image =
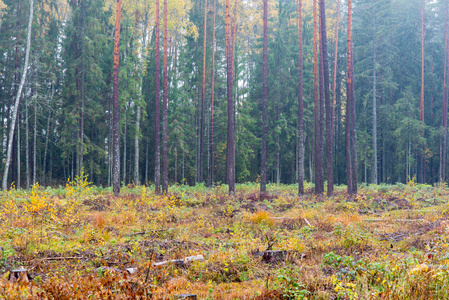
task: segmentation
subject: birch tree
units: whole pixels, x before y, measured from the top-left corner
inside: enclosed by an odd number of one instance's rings
[[[7,190],[7,181],[11,158],[12,150],[13,137],[16,123],[21,96],[22,91],[26,78],[28,67],[30,53],[31,41],[31,32],[33,19],[34,9],[34,0],[30,0],[30,10],[28,26],[27,31],[27,38],[26,53],[23,73],[17,94],[13,112],[12,116],[11,127],[9,132],[9,136],[7,150],[7,154],[2,184],[2,188],[4,191]]]

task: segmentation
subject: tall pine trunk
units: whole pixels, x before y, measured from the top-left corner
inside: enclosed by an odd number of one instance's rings
[[[448,62],[449,56],[448,33],[448,5],[446,2],[445,9],[445,36],[444,65],[444,72],[443,95],[442,120],[443,133],[442,152],[440,160],[441,161],[440,172],[440,182],[446,182],[446,171],[447,151],[448,121],[447,123],[448,111],[448,84],[447,86],[448,81],[449,61]]]
[[[351,179],[352,177],[352,184],[353,194],[357,194],[358,186],[358,180],[357,173],[358,169],[357,164],[357,148],[356,113],[355,93],[354,66],[354,55],[352,39],[352,33],[351,35],[351,62],[350,66],[351,70],[350,72],[351,78],[351,98],[352,96],[351,103],[350,111],[351,117],[351,151],[352,155],[351,156],[352,174]],[[351,22],[351,33],[352,31],[352,20]]]
[[[138,105],[137,110],[135,134],[135,155],[134,176],[134,181],[135,185],[139,186],[140,184],[139,159],[140,160],[139,139],[140,128],[141,108],[139,104],[136,105]]]
[[[377,83],[376,60],[376,36],[374,32],[373,39],[373,99],[372,104],[373,108],[372,123],[372,147],[373,151],[372,158],[372,173],[371,175],[373,184],[377,185],[378,181],[377,157],[377,98],[376,100],[377,94]],[[373,28],[377,28],[376,17],[373,11]]]
[[[25,144],[26,144],[25,148],[26,154],[25,152],[26,166],[26,187],[27,191],[30,188],[31,184],[31,178],[30,157],[30,153],[29,144],[30,146],[29,137],[29,103],[28,99],[26,99],[25,108]]]
[[[160,195],[160,15],[159,11],[160,5],[159,0],[156,0],[156,29],[155,52],[155,174],[154,178],[155,184],[155,193]]]
[[[232,53],[231,57],[232,65],[233,83],[233,102],[232,100],[233,107],[233,111],[234,133],[234,154],[233,152],[234,162],[233,169],[234,175],[236,170],[235,165],[235,157],[236,149],[235,140],[237,136],[237,109],[236,102],[238,101],[237,97],[238,93],[238,85],[237,72],[234,66],[236,61],[235,53],[235,49],[237,30],[237,14],[238,0],[235,0],[234,5],[234,12],[233,21],[234,27],[231,26],[232,30],[232,39],[231,37],[232,43],[231,47],[232,49]],[[235,81],[237,83],[234,90]]]
[[[80,73],[81,79],[80,84],[81,94],[80,92],[81,98],[80,119],[79,138],[80,136],[79,145],[80,149],[79,160],[79,167],[78,174],[81,174],[84,165],[83,161],[84,153],[84,117],[85,95],[85,63],[84,65],[85,47],[84,43],[85,37],[85,8],[86,10],[85,4],[86,0],[82,0],[81,7],[81,15],[82,19],[81,36],[80,38],[81,42],[81,75]]]
[[[421,82],[420,105],[420,120],[423,124],[423,126],[425,122],[424,117],[424,59],[425,51],[424,49],[425,31],[425,4],[424,0],[422,0],[422,17],[421,28],[422,32],[421,41]],[[420,172],[421,176],[420,181],[421,183],[425,183],[425,145],[423,145],[423,150],[420,156]],[[424,137],[424,130],[421,135]]]
[[[37,96],[34,103],[34,116],[33,135],[33,182],[32,180],[33,185],[35,185],[37,181]],[[37,92],[37,86],[36,88],[36,94]]]
[[[16,188],[19,189],[21,188],[21,148],[20,129],[20,118],[21,116],[19,111],[17,121],[17,184]]]
[[[203,172],[204,166],[203,168],[204,154],[204,140],[205,118],[205,95],[206,73],[206,50],[207,28],[207,0],[205,0],[204,5],[204,23],[203,28],[204,26],[203,43],[203,57],[202,80],[202,90],[201,109],[200,132],[199,167],[199,182],[203,182]]]
[[[329,197],[333,196],[334,185],[333,182],[333,139],[332,116],[332,105],[330,97],[329,84],[329,65],[328,61],[327,40],[326,22],[325,7],[325,0],[320,0],[320,12],[321,10],[320,18],[321,22],[320,26],[321,32],[321,46],[322,44],[321,50],[323,59],[324,79],[325,110],[326,116],[326,146],[327,168],[327,196]]]
[[[212,37],[212,60],[211,83],[211,130],[210,135],[211,143],[210,148],[211,146],[211,180],[210,180],[212,187],[214,184],[214,171],[215,167],[214,160],[214,106],[215,79],[215,27],[216,5],[216,0],[214,0],[213,7],[213,24],[212,28],[213,32]]]
[[[347,184],[347,190],[349,195],[352,195],[354,192],[352,176],[353,176],[352,168],[352,164],[351,141],[351,123],[352,91],[352,76],[351,72],[352,54],[352,0],[348,0],[348,7],[347,42],[347,94],[346,117],[346,144]]]
[[[321,184],[321,180],[320,176],[322,167],[321,163],[322,159],[321,147],[320,122],[320,117],[319,82],[318,45],[318,39],[317,16],[317,0],[313,0],[313,37],[314,59],[314,123],[315,145],[315,193],[318,194],[322,193]]]
[[[167,16],[168,12],[167,7],[167,0],[164,0],[164,8],[163,31],[164,29],[163,38],[163,49],[164,53],[163,62],[163,100],[162,135],[162,192],[166,195],[168,192],[168,170],[167,139],[167,118],[168,96],[168,88],[167,58],[168,53],[167,42]]]
[[[226,166],[227,170],[226,174],[227,180],[226,180],[229,187],[229,194],[231,195],[235,193],[235,180],[234,163],[235,159],[234,144],[234,118],[233,95],[233,74],[232,70],[231,27],[230,0],[226,0],[226,50],[227,72],[227,109],[228,117],[227,140],[227,164]]]
[[[333,90],[332,95],[333,99],[332,108],[332,128],[334,128],[335,122],[335,117],[336,97],[336,84],[338,65],[338,59],[337,61],[338,55],[338,51],[339,31],[340,11],[340,1],[337,1],[337,5],[336,26],[335,35],[336,37],[334,53],[334,61],[333,82],[333,86],[332,84]]]
[[[299,89],[298,94],[299,112],[298,135],[299,139],[298,152],[298,194],[303,196],[304,192],[304,134],[304,124],[303,119],[304,115],[303,96],[303,29],[302,6],[302,0],[298,0],[298,33],[299,55]]]
[[[264,0],[263,5],[264,9],[263,14],[263,55],[262,78],[263,82],[262,101],[262,134],[261,157],[261,169],[260,188],[260,192],[266,192],[267,176],[267,119],[267,26],[268,4],[268,0]]]
[[[26,78],[28,67],[30,53],[31,39],[31,30],[33,18],[34,10],[34,0],[30,0],[30,12],[28,25],[27,32],[27,40],[25,60],[24,69],[14,105],[14,109],[12,114],[11,127],[9,131],[9,137],[8,141],[7,154],[2,182],[2,188],[5,192],[7,190],[8,176],[12,153],[13,139],[18,112],[21,96],[22,91]]]
[[[115,196],[118,196],[120,192],[120,169],[119,128],[119,105],[118,101],[119,95],[119,57],[120,35],[121,4],[121,0],[117,0],[116,13],[115,33],[114,46],[114,55],[113,78],[113,170],[112,174],[113,180],[113,191]]]
[[[324,105],[325,101],[324,84],[324,66],[323,62],[324,60],[322,48],[322,43],[321,18],[321,11],[320,6],[321,0],[317,0],[318,17],[318,38],[319,72],[319,148],[320,156],[319,154],[317,165],[320,167],[317,169],[319,180],[315,186],[315,190],[318,195],[324,193],[324,137],[325,117],[324,112],[325,108]]]

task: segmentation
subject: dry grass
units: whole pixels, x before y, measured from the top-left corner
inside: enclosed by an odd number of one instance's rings
[[[121,197],[115,198],[106,190],[90,187],[84,182],[76,182],[59,189],[43,189],[36,186],[32,192],[14,191],[0,194],[0,272],[0,299],[85,299],[89,298],[136,299],[174,299],[178,294],[193,293],[200,299],[344,299],[443,299],[449,297],[448,251],[449,245],[448,188],[415,185],[363,187],[354,201],[348,201],[344,188],[337,188],[334,199],[316,198],[312,193],[300,198],[295,195],[296,186],[270,185],[268,194],[258,195],[256,184],[237,185],[237,196],[228,198],[225,187],[214,188],[173,186],[167,196],[155,195],[152,189],[142,187],[124,188]],[[22,266],[28,269],[29,280],[11,281],[7,279],[11,270]],[[206,260],[183,263],[169,263],[156,267],[152,263],[182,258],[202,254]],[[267,259],[261,254],[268,249],[285,251],[281,259]],[[127,268],[137,268],[137,272],[128,275]]]

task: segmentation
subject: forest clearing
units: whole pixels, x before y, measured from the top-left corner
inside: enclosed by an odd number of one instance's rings
[[[267,194],[259,194],[259,184],[237,184],[235,197],[228,196],[226,185],[210,188],[200,185],[193,187],[181,185],[171,186],[168,196],[156,195],[153,188],[124,186],[120,197],[114,197],[111,189],[96,188],[80,178],[64,187],[46,189],[36,186],[31,191],[13,190],[0,194],[0,249],[1,261],[0,298],[5,299],[375,299],[444,299],[449,297],[448,283],[449,191],[445,186],[435,187],[417,184],[411,180],[408,184],[360,186],[359,194],[350,201],[344,187],[336,187],[333,199],[311,194],[312,186],[306,184],[306,195],[297,197],[297,185],[267,185]]]

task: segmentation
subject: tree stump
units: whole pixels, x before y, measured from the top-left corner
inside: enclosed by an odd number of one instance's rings
[[[8,275],[8,280],[12,282],[21,281],[23,281],[28,282],[29,280],[28,271],[22,267],[18,268],[20,269],[11,270],[9,276]]]

